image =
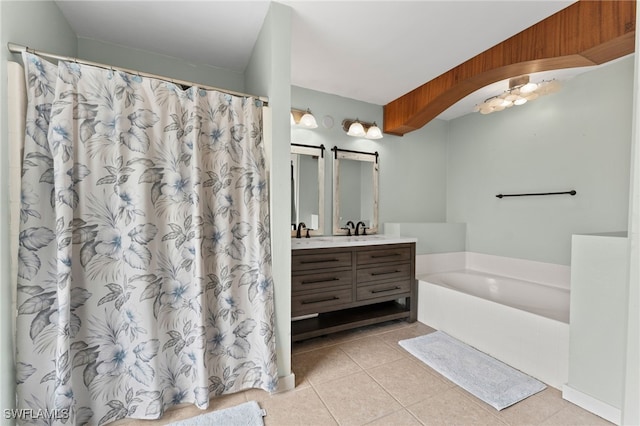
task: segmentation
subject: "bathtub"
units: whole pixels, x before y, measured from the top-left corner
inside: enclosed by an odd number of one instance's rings
[[[569,324],[570,293],[569,289],[527,281],[471,270],[461,270],[428,275],[424,277],[426,281],[484,299],[542,316],[551,319]]]
[[[436,329],[441,330],[478,349],[560,390],[568,379],[569,325],[569,289],[495,274],[465,269],[431,274],[419,274],[418,320]]]

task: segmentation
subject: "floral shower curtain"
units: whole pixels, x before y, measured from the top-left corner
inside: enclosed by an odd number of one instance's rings
[[[23,166],[18,289],[17,348],[18,409],[32,410],[24,421],[47,424],[105,424],[125,417],[157,419],[171,405],[189,402],[206,409],[210,397],[253,387],[273,391],[277,383],[268,206],[260,101],[192,87],[186,90],[167,82],[65,61],[54,65],[26,52],[23,57],[28,85],[27,124]]]

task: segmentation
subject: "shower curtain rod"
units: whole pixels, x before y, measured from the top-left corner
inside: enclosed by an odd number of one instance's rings
[[[7,45],[9,51],[13,53],[19,53],[26,52],[37,55],[47,57],[52,59],[78,63],[81,64],[125,72],[130,74],[167,81],[176,84],[188,86],[196,86],[204,89],[217,91],[232,95],[246,97],[253,97],[264,102],[266,107],[268,104],[268,98],[263,96],[257,96],[240,92],[232,91],[189,81],[170,78],[168,77],[115,66],[64,56],[36,50],[16,43],[9,42]]]

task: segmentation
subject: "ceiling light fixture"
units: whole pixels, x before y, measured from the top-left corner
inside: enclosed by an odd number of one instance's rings
[[[371,123],[358,120],[360,119],[352,120],[350,119],[346,119],[342,121],[343,130],[350,136],[361,138],[374,139],[381,139],[383,136],[382,132],[375,122]]]
[[[314,129],[318,127],[318,125],[315,118],[309,109],[305,110],[291,109],[291,125],[298,125],[302,127],[310,129]]]
[[[487,114],[509,108],[515,105],[518,106],[538,98],[540,96],[557,92],[560,88],[560,83],[556,80],[549,80],[536,83],[529,82],[529,75],[517,77],[509,80],[509,89],[502,93],[487,99],[482,103],[475,106],[474,111],[483,114]]]

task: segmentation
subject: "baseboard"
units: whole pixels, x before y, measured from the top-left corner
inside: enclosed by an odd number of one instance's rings
[[[278,385],[274,393],[279,393],[284,392],[295,389],[295,375],[296,374],[292,373],[290,375],[284,376],[278,378]]]
[[[584,409],[617,425],[621,425],[621,418],[622,420],[621,410],[577,390],[568,385],[564,385],[562,391],[562,398]]]

